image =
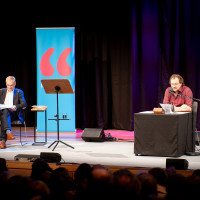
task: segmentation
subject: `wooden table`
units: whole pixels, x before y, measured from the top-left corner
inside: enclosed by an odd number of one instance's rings
[[[32,145],[40,146],[41,145],[45,145],[47,142],[47,106],[35,106],[30,110],[34,112],[35,112],[35,118],[34,133],[34,143]],[[36,128],[37,116],[37,112],[45,112],[45,142],[36,142]]]

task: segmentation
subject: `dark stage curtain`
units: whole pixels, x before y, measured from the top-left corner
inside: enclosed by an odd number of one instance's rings
[[[68,2],[68,7],[62,7],[62,4],[57,3],[50,8],[46,4],[42,6],[37,4],[33,5],[32,9],[17,9],[18,4],[12,10],[9,8],[8,19],[4,16],[2,24],[2,32],[3,36],[1,37],[3,54],[2,59],[2,67],[0,83],[1,87],[5,87],[5,78],[9,75],[14,75],[17,79],[17,87],[24,90],[28,105],[28,125],[33,127],[34,121],[34,114],[30,110],[32,105],[36,104],[36,60],[35,27],[75,27],[75,37],[76,97],[76,128],[91,128],[117,129],[134,130],[134,113],[147,110],[151,110],[162,102],[165,90],[169,85],[168,81],[171,74],[178,73],[182,75],[185,80],[186,85],[192,89],[195,98],[200,98],[200,83],[199,79],[200,75],[200,14],[199,10],[200,6],[200,1],[196,0],[138,0],[118,2],[106,1],[101,0],[89,5],[84,2]],[[197,128],[200,129],[200,107],[199,105]]]
[[[184,77],[186,85],[192,89],[195,98],[200,98],[200,92],[199,47],[199,21],[200,19],[198,10],[199,6],[198,1],[163,1],[157,1],[142,0],[138,1],[133,1],[132,10],[126,9],[126,16],[121,16],[107,26],[103,26],[82,30],[76,46],[78,50],[77,54],[79,61],[76,66],[77,88],[76,104],[77,122],[78,127],[98,127],[120,129],[133,130],[133,114],[140,111],[151,110],[162,102],[165,90],[169,85],[169,79],[172,73],[179,73]],[[197,126],[200,127],[199,117]],[[132,21],[129,20],[132,14]],[[115,23],[120,21],[121,17],[121,23]],[[115,16],[118,16],[116,11]],[[132,31],[129,27],[132,26]]]
[[[95,18],[95,23],[85,23],[80,27],[76,33],[76,111],[77,127],[81,128],[92,127],[98,127],[106,129],[110,128],[123,129],[132,129],[132,112],[131,107],[132,103],[131,92],[131,39],[132,8],[130,3],[129,7],[126,3],[125,5],[117,5],[117,9],[113,11],[112,7],[104,9],[103,14],[100,8],[99,17]]]
[[[133,113],[136,112],[146,110],[151,110],[162,102],[165,90],[169,85],[169,79],[172,73],[177,73],[182,75],[185,80],[185,84],[192,89],[194,97],[200,98],[200,41],[199,37],[200,31],[200,16],[198,8],[200,7],[199,1],[191,1],[187,0],[183,1],[174,0],[152,1],[144,0],[142,1],[134,1],[133,9],[132,56],[132,91]],[[197,127],[200,128],[200,115],[198,118]],[[200,112],[200,107],[198,113]]]

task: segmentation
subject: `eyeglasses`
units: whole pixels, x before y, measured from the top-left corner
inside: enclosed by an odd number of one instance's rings
[[[177,86],[181,83],[171,83],[171,86]]]

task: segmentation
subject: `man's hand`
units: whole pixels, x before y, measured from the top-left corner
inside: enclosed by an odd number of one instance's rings
[[[10,108],[9,109],[13,111],[16,111],[17,109],[17,107],[15,105]]]
[[[181,105],[183,106],[177,107],[175,105],[174,109],[175,107],[175,112],[185,112],[192,111],[191,107],[190,107],[185,104]]]

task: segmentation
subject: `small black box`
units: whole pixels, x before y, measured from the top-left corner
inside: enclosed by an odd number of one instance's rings
[[[40,154],[40,158],[44,159],[46,162],[52,163],[56,163],[61,161],[61,155],[59,153],[45,152],[41,152]]]
[[[173,167],[177,170],[187,170],[188,168],[188,161],[185,159],[166,159],[166,168],[171,167]]]

